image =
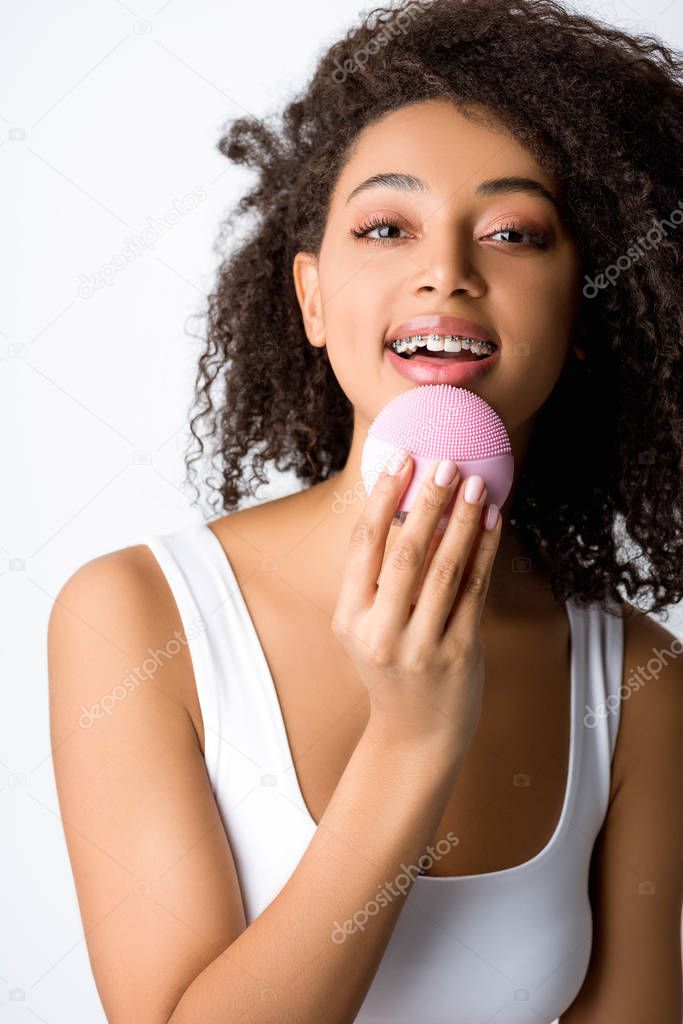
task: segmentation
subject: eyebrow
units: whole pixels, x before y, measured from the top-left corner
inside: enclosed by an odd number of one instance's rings
[[[561,201],[539,182],[533,179],[515,176],[500,177],[479,182],[474,195],[487,197],[495,195],[520,192],[534,195],[551,203],[562,217]],[[431,191],[430,187],[424,180],[409,174],[394,172],[372,175],[355,187],[346,199],[346,205],[356,196],[364,191],[376,188],[391,188],[405,191],[425,193]]]

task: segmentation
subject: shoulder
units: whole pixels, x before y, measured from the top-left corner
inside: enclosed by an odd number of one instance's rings
[[[118,686],[107,691],[107,698],[113,705],[126,690],[169,696],[185,721],[189,714],[196,729],[197,725],[189,696],[193,675],[187,644],[174,644],[172,657],[151,659],[150,650],[163,653],[170,641],[184,635],[183,625],[174,598],[163,573],[151,549],[143,543],[100,555],[81,565],[63,582],[50,611],[47,634],[50,694],[54,714],[68,706],[100,706],[104,678],[117,680]],[[65,727],[76,724],[69,721],[62,723]]]
[[[160,567],[151,549],[144,544],[139,544],[96,556],[77,568],[61,586],[52,606],[50,614],[51,618],[59,616],[64,609],[66,599],[80,602],[91,600],[113,606],[123,598],[137,599],[150,597],[163,598],[165,589]]]
[[[88,561],[75,570],[61,586],[50,612],[49,629],[53,630],[78,618],[82,625],[98,623],[112,633],[121,628],[127,628],[135,634],[156,636],[178,622],[177,609],[164,575],[151,549],[145,543],[102,554]]]
[[[611,804],[622,787],[631,801],[643,807],[649,802],[649,813],[658,810],[663,822],[681,798],[681,783],[683,779],[683,643],[673,632],[651,617],[625,605],[623,615],[624,635],[622,683],[619,694],[619,726],[612,768]]]
[[[563,1024],[582,1024],[599,1020],[635,1020],[633,1006],[648,1006],[648,1020],[680,1021],[680,905],[683,882],[683,646],[674,633],[650,617],[625,606],[623,681],[619,696],[620,721],[612,768],[613,783],[607,813],[593,852],[590,878],[590,897],[594,917],[593,944],[589,970],[578,997],[562,1018]]]
[[[671,631],[649,616],[639,612],[630,605],[623,605],[623,669],[619,700],[620,721],[613,765],[613,792],[627,778],[647,764],[653,766],[659,760],[661,772],[666,772],[666,760],[677,754],[675,747],[680,744],[683,727],[683,642]]]
[[[643,756],[650,758],[658,757],[656,747],[661,743],[659,756],[663,756],[670,744],[683,728],[683,642],[670,630],[654,619],[628,606],[624,612],[624,653],[622,687],[620,693],[621,718],[619,731],[621,754],[630,767],[637,765]]]
[[[683,641],[670,630],[649,615],[639,612],[631,606],[624,606],[623,620],[624,648],[623,683],[634,688],[637,681],[639,691],[648,689],[647,684],[652,681],[663,685],[649,687],[650,699],[647,706],[660,703],[654,699],[654,693],[662,694],[662,699],[672,699],[679,703],[683,695]]]

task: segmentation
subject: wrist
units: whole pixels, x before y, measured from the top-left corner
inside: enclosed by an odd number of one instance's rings
[[[372,711],[364,733],[383,753],[395,752],[402,757],[418,762],[427,762],[432,768],[441,766],[446,770],[453,770],[460,767],[469,743],[469,738],[464,742],[456,727],[450,722],[444,722],[443,727],[436,727],[427,731],[412,728],[410,724],[403,726],[393,720],[386,719],[379,711]]]

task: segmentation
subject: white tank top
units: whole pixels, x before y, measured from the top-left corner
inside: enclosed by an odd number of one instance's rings
[[[613,616],[596,605],[584,608],[570,600],[565,602],[571,630],[571,720],[567,786],[559,821],[549,843],[532,859],[508,869],[457,877],[417,875],[355,1022],[359,1024],[555,1024],[579,992],[590,962],[593,920],[587,891],[591,852],[608,808],[612,759],[619,725],[619,689],[622,681],[623,622],[617,608]],[[188,642],[205,733],[205,760],[215,799],[233,853],[248,925],[264,910],[289,879],[317,828],[306,806],[298,781],[273,678],[249,611],[221,544],[205,523],[199,523],[169,533],[143,537],[163,571],[176,602]]]

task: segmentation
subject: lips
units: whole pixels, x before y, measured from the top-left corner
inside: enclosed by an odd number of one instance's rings
[[[384,350],[387,360],[400,375],[418,384],[447,384],[455,386],[468,386],[479,380],[495,367],[500,357],[500,350],[496,349],[494,353],[482,359],[474,359],[458,360],[446,358],[419,357],[415,356],[408,360],[396,353],[387,345]]]
[[[427,352],[427,349],[421,351],[418,349],[416,353],[410,355],[406,354],[400,354],[399,358],[413,362],[424,362],[428,364],[449,364],[455,362],[477,362],[490,357],[486,355],[477,356],[468,350],[462,350],[458,353],[451,353],[444,355],[438,352]]]
[[[401,375],[420,384],[448,384],[459,386],[474,382],[486,374],[497,362],[500,355],[500,340],[494,332],[473,321],[444,314],[423,314],[400,324],[389,333],[385,341],[385,352],[389,361]],[[425,335],[430,333],[458,335],[491,342],[496,350],[490,355],[478,358],[467,351],[446,356],[422,355],[419,350],[408,359],[394,352],[390,345],[392,341],[417,335]]]

